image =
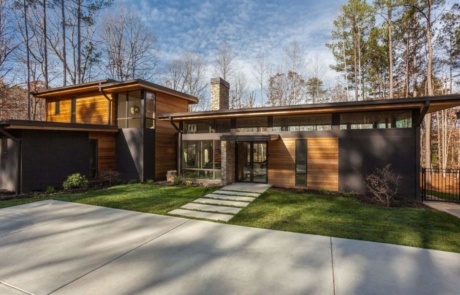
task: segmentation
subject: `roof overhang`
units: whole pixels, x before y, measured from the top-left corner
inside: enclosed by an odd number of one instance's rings
[[[258,142],[263,142],[274,141],[280,139],[280,135],[278,134],[265,134],[263,135],[222,135],[221,138],[222,141],[228,141],[245,142],[249,141]]]
[[[0,126],[5,130],[38,130],[61,131],[82,131],[101,132],[114,133],[118,132],[118,126],[104,125],[88,124],[66,123],[48,122],[40,121],[16,120],[9,120],[7,121],[0,122]]]
[[[460,95],[448,95],[444,96],[395,99],[362,101],[329,103],[287,106],[277,107],[269,107],[245,109],[237,109],[199,112],[164,114],[159,116],[160,120],[186,121],[189,120],[214,119],[219,119],[245,117],[270,116],[295,115],[321,114],[330,113],[359,112],[363,112],[401,110],[421,110],[428,104],[429,106],[425,113],[430,113],[460,106]]]
[[[103,80],[57,88],[40,91],[33,93],[34,96],[40,98],[49,99],[79,94],[92,92],[117,93],[125,91],[131,91],[145,89],[150,91],[163,93],[178,97],[186,100],[190,103],[194,104],[198,102],[198,98],[163,86],[140,79],[119,82],[111,79]]]

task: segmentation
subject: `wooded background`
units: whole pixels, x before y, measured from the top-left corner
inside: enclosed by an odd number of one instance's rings
[[[9,119],[45,120],[43,103],[28,94],[32,91],[81,83],[99,79],[111,78],[119,81],[143,78],[198,97],[201,101],[191,111],[209,109],[209,76],[219,76],[231,83],[231,108],[237,108],[364,100],[401,98],[458,93],[460,77],[460,4],[449,5],[443,0],[377,0],[370,2],[359,0],[350,0],[338,8],[340,13],[334,21],[330,40],[327,44],[335,59],[335,65],[326,64],[317,56],[307,60],[301,37],[284,45],[283,66],[272,64],[273,58],[268,51],[258,52],[250,71],[242,69],[235,61],[239,53],[227,42],[220,43],[212,59],[195,52],[186,51],[170,61],[158,61],[159,42],[153,29],[144,22],[137,11],[126,5],[114,4],[112,0],[0,0],[0,120]],[[448,110],[425,116],[422,134],[422,163],[423,167],[460,168],[460,123],[455,114],[458,110]],[[324,77],[330,67],[340,76],[332,83],[324,84]]]

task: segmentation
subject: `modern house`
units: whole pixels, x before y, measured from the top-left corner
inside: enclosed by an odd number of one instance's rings
[[[419,195],[420,183],[420,126],[426,114],[444,109],[460,106],[460,95],[398,99],[239,109],[229,109],[229,83],[219,78],[211,79],[211,111],[189,113],[188,106],[197,102],[197,98],[142,80],[122,82],[107,80],[37,92],[35,96],[46,99],[48,122],[8,121],[0,123],[0,135],[2,139],[0,167],[0,189],[22,191],[43,190],[49,185],[60,186],[68,174],[78,172],[94,178],[103,170],[117,170],[127,180],[164,179],[168,170],[176,170],[182,178],[204,183],[229,184],[236,182],[259,182],[281,187],[361,192],[365,191],[364,176],[389,163],[402,178],[399,195],[413,198]]]
[[[171,89],[142,80],[119,82],[111,80],[105,80],[42,91],[32,94],[46,100],[46,122],[9,120],[0,123],[1,150],[0,169],[0,189],[21,192],[44,190],[49,185],[60,187],[68,175],[78,172],[91,178],[96,178],[101,171],[114,170],[120,172],[125,180],[134,179],[138,181],[163,178],[168,170],[176,169],[176,130],[167,122],[157,121],[157,116],[168,112],[187,112],[189,104],[197,103],[197,98]]]
[[[382,168],[387,164],[391,164],[393,171],[400,175],[402,179],[398,195],[413,198],[420,195],[420,126],[426,114],[460,105],[460,95],[333,103],[242,109],[229,109],[229,83],[218,78],[211,81],[211,111],[162,114],[158,117],[160,121],[169,121],[178,132],[179,152],[178,169],[181,173],[182,177],[204,182],[211,181],[224,185],[236,182],[260,182],[282,187],[343,191],[362,193],[366,191],[364,177],[373,172],[375,168]]]

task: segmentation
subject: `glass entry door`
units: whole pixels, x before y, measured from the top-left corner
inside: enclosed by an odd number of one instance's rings
[[[236,181],[241,182],[248,182],[267,183],[267,142],[237,142],[236,169]]]

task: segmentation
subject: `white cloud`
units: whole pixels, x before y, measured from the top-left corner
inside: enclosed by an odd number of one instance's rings
[[[184,51],[194,51],[203,55],[209,64],[207,72],[212,73],[211,66],[219,43],[226,41],[231,45],[237,55],[236,61],[238,68],[245,72],[248,79],[254,80],[252,72],[255,57],[260,53],[265,53],[273,64],[278,66],[282,64],[283,54],[283,49],[291,40],[296,40],[302,44],[306,50],[305,55],[306,59],[318,54],[328,70],[330,64],[334,62],[332,55],[324,43],[329,41],[332,22],[338,13],[339,7],[345,0],[323,1],[294,1],[240,0],[228,1],[224,0],[206,1],[195,0],[189,1],[183,1],[141,0],[138,4],[140,13],[145,14],[146,18],[157,34],[160,45],[160,59],[165,62],[178,56]],[[325,79],[335,79],[337,74],[329,70],[325,75]]]

